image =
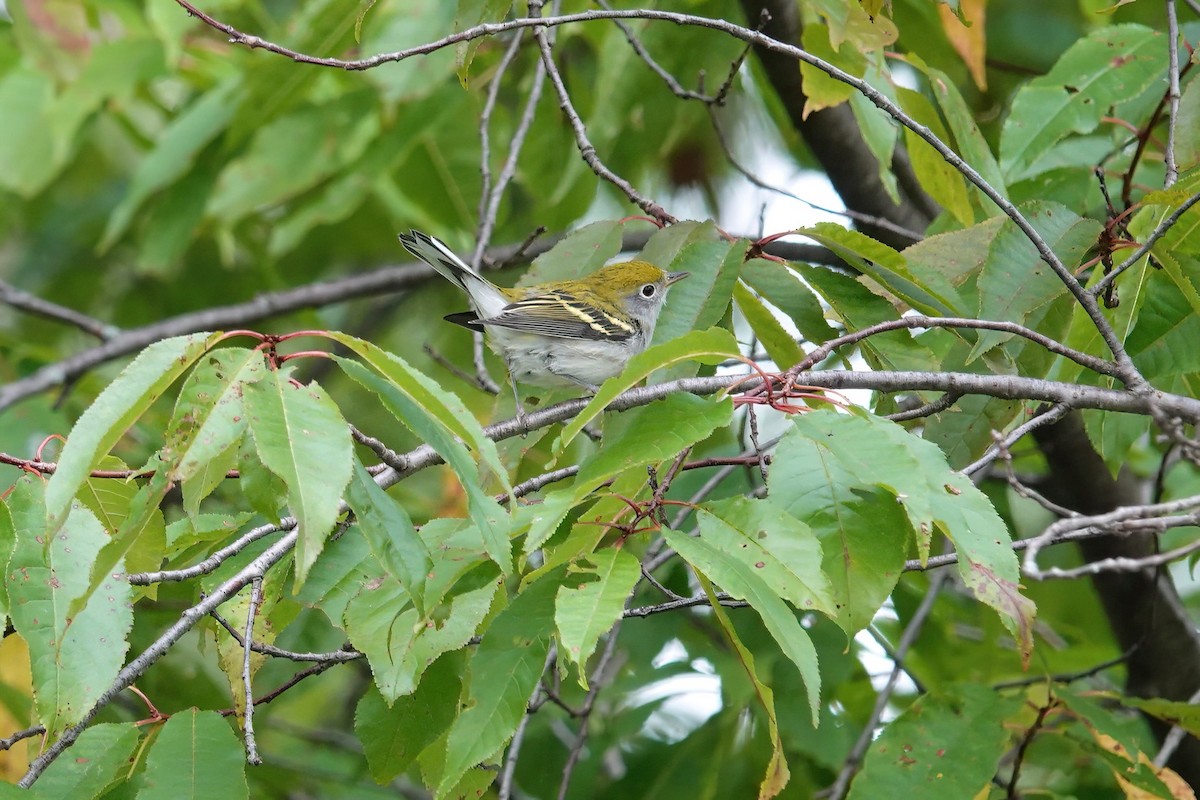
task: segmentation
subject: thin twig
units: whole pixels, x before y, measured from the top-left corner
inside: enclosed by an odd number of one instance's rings
[[[266,536],[283,531],[294,530],[296,523],[295,518],[285,518],[278,524],[266,524],[252,529],[229,545],[219,550],[191,567],[181,569],[129,574],[126,578],[132,585],[144,586],[164,582],[180,582],[211,573],[217,569],[231,557],[239,553],[250,544]]]
[[[1011,776],[1006,788],[1006,797],[1010,800],[1019,800],[1021,796],[1017,789],[1020,773],[1028,748],[1038,732],[1042,728],[1049,713],[1059,705],[1057,698],[1052,697],[1039,707],[1034,721],[1025,732],[1021,739],[1014,758]]]
[[[1189,735],[1189,731],[1177,724],[1171,727],[1153,761],[1154,767],[1161,768],[1165,766],[1184,739]],[[1200,690],[1197,690],[1186,702],[1190,705],[1200,704]]]
[[[258,576],[251,581],[251,592],[248,604],[246,627],[244,638],[243,651],[242,677],[244,693],[243,730],[247,763],[251,765],[259,765],[263,762],[257,750],[253,723],[254,701],[251,665],[253,649],[246,644],[253,641],[254,622],[262,599],[262,577]]]
[[[588,736],[590,716],[603,683],[603,676],[613,655],[621,624],[619,620],[610,631],[605,646],[589,680],[589,688],[582,705],[575,715],[579,720],[579,728],[562,771],[557,800],[565,800],[573,772],[580,758]]]
[[[878,695],[873,709],[854,745],[847,756],[837,777],[828,794],[831,800],[841,800],[846,796],[850,783],[874,737],[875,730],[888,704],[902,673],[901,661],[917,638],[930,612],[939,593],[948,579],[948,573],[937,573],[931,580],[924,597],[906,627],[896,647],[896,658],[888,680]]]
[[[946,410],[952,406],[960,399],[961,395],[953,393],[945,393],[936,400],[914,408],[886,415],[885,418],[894,422],[902,422],[934,415]]]
[[[647,214],[662,223],[673,223],[678,221],[658,204],[641,194],[633,185],[606,166],[597,154],[596,149],[588,137],[586,127],[575,108],[553,58],[552,48],[546,27],[539,26],[534,28],[534,36],[539,46],[544,66],[559,101],[560,108],[570,124],[581,157],[598,177],[610,183]]]
[[[1037,565],[1037,556],[1041,548],[1068,533],[1085,531],[1099,533],[1111,533],[1119,530],[1160,531],[1170,528],[1196,524],[1199,514],[1192,512],[1200,506],[1200,494],[1167,502],[1117,508],[1107,513],[1063,519],[1052,524],[1040,535],[1028,540],[1022,566],[1023,573],[1028,577],[1039,580],[1057,577],[1072,577],[1067,571],[1054,567],[1043,570]]]
[[[105,323],[74,310],[46,300],[19,289],[4,281],[0,281],[0,302],[27,313],[72,326],[104,342],[113,339],[121,333],[121,329],[116,326]]]
[[[996,442],[978,459],[962,469],[963,474],[970,476],[989,465],[998,458],[1007,455],[1014,444],[1026,435],[1040,427],[1057,422],[1069,412],[1070,408],[1063,404],[1058,404],[1050,407],[1017,427],[1006,436],[997,438]]]
[[[40,725],[36,725],[16,732],[10,736],[0,740],[0,752],[7,751],[20,741],[45,734],[46,730],[44,726]]]
[[[1178,170],[1175,151],[1176,145],[1176,131],[1180,100],[1179,41],[1179,32],[1175,0],[1166,0],[1168,52],[1169,57],[1168,72],[1169,83],[1168,94],[1168,114],[1167,141],[1164,154],[1165,167],[1164,188],[1170,188],[1178,179]]]
[[[383,442],[362,432],[353,425],[349,425],[351,436],[355,441],[371,450],[383,463],[395,470],[402,471],[406,469],[407,465],[400,454],[386,446]]]

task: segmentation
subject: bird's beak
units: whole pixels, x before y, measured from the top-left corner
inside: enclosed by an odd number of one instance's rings
[[[666,285],[669,286],[683,279],[688,277],[691,273],[684,271],[678,272],[671,272],[667,274]]]

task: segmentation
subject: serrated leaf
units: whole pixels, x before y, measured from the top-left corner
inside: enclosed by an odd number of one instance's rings
[[[245,772],[245,758],[243,749],[226,720],[215,712],[187,709],[173,714],[159,733],[147,755],[143,789],[137,794],[137,800],[200,800],[218,797],[233,800],[250,797]]]
[[[145,349],[101,393],[75,424],[59,458],[56,470],[47,483],[45,499],[48,528],[51,533],[62,523],[75,494],[101,456],[105,455],[132,424],[188,367],[217,341],[219,334],[197,333],[156,342]]]
[[[1027,662],[1032,649],[1033,603],[1020,594],[1018,565],[1006,526],[988,500],[965,476],[950,469],[937,446],[914,436],[897,425],[861,412],[850,414],[816,411],[793,420],[793,427],[780,443],[771,473],[770,498],[802,518],[806,494],[816,480],[802,477],[824,460],[831,484],[847,489],[880,487],[888,492],[905,512],[913,532],[919,558],[926,559],[935,526],[955,544],[960,575],[977,599],[994,608],[1017,640],[1023,661]]]
[[[253,432],[258,455],[264,465],[287,485],[289,507],[299,523],[295,560],[297,585],[302,584],[320,552],[340,513],[341,493],[351,478],[352,444],[348,427],[336,405],[318,384],[304,386],[291,382],[289,368],[269,372],[261,381],[245,385],[244,400],[250,428]]]
[[[708,329],[718,324],[727,314],[734,286],[747,246],[746,240],[729,241],[719,238],[714,225],[710,221],[695,228],[678,254],[667,264],[657,264],[668,271],[687,271],[690,277],[672,286],[668,299],[658,319],[651,346],[664,343],[696,331]],[[643,253],[651,251],[652,240]]]
[[[796,614],[756,572],[753,568],[725,553],[703,538],[694,538],[675,531],[664,530],[663,534],[669,546],[696,570],[735,598],[747,601],[758,614],[786,657],[797,667],[804,681],[810,713],[814,726],[819,718],[820,704],[820,676],[816,651],[808,635],[797,619]]]
[[[425,749],[444,736],[457,714],[461,683],[457,670],[460,659],[446,655],[433,664],[424,674],[415,692],[409,696],[397,698],[390,707],[374,685],[369,688],[357,704],[354,720],[355,732],[361,742],[371,775],[377,783],[384,784],[403,774]]]
[[[104,253],[126,232],[141,206],[155,193],[180,179],[194,166],[200,151],[222,132],[236,111],[243,88],[242,82],[235,77],[230,77],[215,88],[201,95],[191,106],[180,113],[156,137],[154,147],[137,165],[128,188],[111,214],[98,247],[99,253]]]
[[[36,796],[50,798],[89,798],[101,796],[107,788],[120,779],[129,766],[129,759],[139,741],[138,728],[132,723],[101,723],[87,728],[71,746],[69,757],[55,760],[38,779],[36,786]]]
[[[808,342],[819,343],[835,337],[837,333],[829,324],[819,300],[807,284],[798,279],[795,271],[784,265],[763,259],[750,259],[742,265],[740,276],[753,289],[790,319]]]
[[[1035,327],[1053,301],[1068,291],[1061,279],[1040,257],[1034,245],[1011,221],[1006,220],[993,240],[978,280],[979,318],[1009,321]],[[1081,262],[1089,247],[1095,243],[1101,231],[1101,223],[1080,217],[1070,210],[1056,203],[1033,202],[1022,206],[1022,212],[1054,252],[1069,266]],[[1011,338],[1012,334],[990,331],[981,333],[968,359],[968,363],[1000,342]]]
[[[554,599],[561,582],[561,575],[551,574],[534,583],[517,595],[489,626],[469,664],[469,681],[465,709],[455,721],[447,738],[446,761],[436,795],[441,799],[471,767],[485,760],[505,745],[526,713],[527,704],[542,675],[554,627]]]
[[[557,457],[579,432],[590,422],[598,416],[613,399],[656,370],[685,359],[694,359],[706,363],[717,363],[721,360],[739,355],[736,341],[726,329],[712,328],[704,331],[696,330],[677,339],[653,346],[630,359],[622,373],[606,381],[585,408],[566,426],[554,443],[553,451]]]
[[[443,654],[465,646],[487,613],[497,589],[497,581],[490,581],[481,587],[461,592],[450,599],[444,608],[436,609],[435,617],[429,618],[406,606],[409,598],[397,581],[386,578],[374,581],[349,602],[344,613],[344,626],[354,646],[365,653],[377,686],[386,701],[391,702],[414,691],[425,670]]]
[[[448,393],[439,398],[435,390],[436,384],[398,359],[377,349],[363,348],[364,353],[371,353],[372,365],[387,375],[387,381],[355,361],[334,357],[336,361],[349,376],[378,395],[387,409],[437,452],[455,472],[467,496],[471,518],[483,535],[489,554],[505,573],[512,570],[510,532],[512,519],[483,487],[478,467],[464,443],[468,443],[485,462],[496,467],[496,473],[506,490],[510,489],[505,471],[499,464],[499,455],[493,442],[484,435],[477,422],[456,397]]]
[[[868,750],[861,772],[851,785],[850,800],[865,800],[887,796],[926,796],[932,784],[941,797],[974,798],[987,787],[995,774],[997,764],[1010,746],[1010,734],[1003,723],[1021,709],[1021,699],[1004,697],[984,686],[964,685],[951,696],[923,696],[884,729]]]
[[[458,0],[454,23],[455,32],[486,22],[496,23],[504,20],[514,0]],[[456,46],[456,56],[458,77],[461,84],[466,88],[471,64],[478,48],[485,40],[482,36],[474,39],[461,42]]]
[[[821,571],[822,553],[819,541],[808,526],[779,507],[764,501],[745,498],[732,499],[708,503],[697,511],[700,537],[720,551],[740,561],[756,573],[770,588],[800,611],[816,610],[832,616],[835,612],[829,581]]]
[[[701,573],[698,578],[711,606],[714,615],[726,637],[733,646],[738,658],[749,678],[767,718],[772,755],[758,793],[759,800],[769,800],[779,795],[790,780],[790,771],[786,761],[785,749],[779,733],[778,718],[774,702],[774,694],[771,688],[759,677],[753,653],[742,643],[728,614],[721,605],[710,580]],[[814,726],[818,723],[814,712]]]
[[[201,358],[181,388],[165,437],[164,449],[161,459],[170,479],[174,481],[186,480],[197,473],[204,465],[218,457],[240,440],[247,426],[242,396],[246,386],[263,378],[267,372],[262,354],[256,350],[230,347],[213,350]]]
[[[826,246],[858,270],[907,302],[911,307],[924,313],[953,317],[953,300],[937,293],[911,272],[905,256],[884,244],[856,231],[849,230],[833,223],[820,223],[814,226],[798,229],[796,233],[806,236]]]
[[[803,360],[805,354],[793,337],[784,328],[762,301],[743,284],[739,282],[734,288],[733,296],[738,308],[771,359],[778,367],[783,368],[796,364]]]
[[[40,480],[26,477],[19,480],[8,500],[16,540],[6,573],[14,628],[29,644],[37,713],[52,737],[81,719],[109,686],[124,663],[128,634],[132,624],[131,588],[127,582],[109,576],[79,614],[67,616],[71,601],[86,591],[93,560],[109,538],[97,519],[83,506],[74,504],[59,530],[48,539],[45,530],[46,515]]]
[[[583,461],[572,487],[551,492],[529,512],[528,527],[524,549],[528,554],[543,545],[570,511],[605,481],[647,464],[656,464],[673,457],[684,448],[703,440],[720,428],[727,426],[732,418],[732,400],[726,397],[716,401],[685,394],[675,394],[645,406],[624,413],[615,429],[609,432],[601,449]]]
[[[535,258],[531,266],[516,283],[517,288],[552,281],[575,279],[599,269],[620,252],[624,227],[621,223],[608,220],[601,220],[584,226],[572,232],[554,245],[551,249]],[[643,258],[663,267],[660,263],[643,254]]]
[[[402,505],[385,493],[356,459],[354,466],[355,475],[348,488],[346,499],[357,518],[359,526],[375,558],[405,589],[419,614],[425,614],[423,594],[425,580],[432,567],[430,556],[423,540],[417,533],[410,518]]]
[[[804,279],[832,308],[835,314],[842,319],[847,329],[851,331],[861,330],[879,322],[898,319],[899,315],[890,303],[872,293],[859,280],[818,267],[798,267],[797,271]],[[936,369],[940,367],[939,361],[927,347],[914,339],[908,331],[892,331],[871,337],[860,344],[868,364],[877,369]]]
[[[1024,85],[1014,98],[1011,110],[1002,130],[1000,143],[1001,167],[1010,181],[1026,177],[1039,158],[1061,139],[1072,133],[1085,134],[1094,130],[1113,105],[1132,99],[1161,77],[1165,62],[1165,50],[1160,33],[1138,25],[1125,24],[1100,27],[1070,47],[1046,75],[1035,78]]]
[[[906,126],[904,134],[913,170],[921,186],[935,201],[952,214],[955,220],[965,228],[975,222],[965,177],[927,142]],[[946,142],[950,138],[937,112],[928,98],[924,94],[898,87],[896,91],[904,111],[916,121],[930,129],[941,141]]]
[[[568,577],[563,585],[559,587],[555,605],[555,622],[563,652],[578,666],[580,685],[587,689],[586,665],[600,637],[621,618],[627,598],[642,575],[638,559],[623,550],[608,549],[594,553],[568,570]],[[578,579],[574,576],[592,576],[595,580],[571,585]]]
[[[144,485],[137,489],[130,499],[127,515],[118,528],[104,544],[94,558],[90,568],[90,579],[85,590],[73,598],[67,611],[67,617],[73,617],[82,609],[96,591],[113,578],[113,572],[144,536],[153,547],[154,541],[161,541],[161,534],[165,524],[159,506],[171,486],[162,471],[156,471]]]

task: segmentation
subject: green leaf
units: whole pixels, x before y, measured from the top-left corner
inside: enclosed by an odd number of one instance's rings
[[[465,708],[452,726],[447,739],[445,768],[440,780],[436,796],[441,799],[470,768],[489,758],[507,743],[526,713],[527,704],[542,675],[554,627],[554,600],[561,583],[561,574],[550,574],[535,582],[515,597],[490,625],[469,664],[469,681]]]
[[[235,514],[200,514],[193,517],[183,517],[166,526],[165,537],[167,557],[172,557],[193,546],[220,540],[231,539],[238,530],[254,516],[249,511]]]
[[[710,580],[700,573],[699,580],[712,608],[714,616],[733,647],[750,681],[767,717],[772,754],[766,772],[760,785],[758,797],[762,800],[775,797],[785,788],[790,779],[790,771],[786,761],[785,750],[779,732],[778,718],[774,702],[774,694],[771,688],[759,678],[753,652],[742,643],[728,614],[721,605]],[[813,725],[817,725],[817,716],[814,710]]]
[[[786,657],[796,666],[804,680],[811,717],[815,726],[819,718],[820,704],[820,676],[816,651],[808,635],[797,619],[796,615],[752,567],[722,551],[705,538],[693,538],[675,531],[664,530],[663,534],[668,544],[699,573],[718,585],[735,598],[747,601],[758,614]]]
[[[55,760],[38,779],[35,788],[37,796],[48,798],[85,798],[100,797],[107,788],[123,778],[129,767],[130,757],[139,741],[138,728],[132,723],[101,723],[87,728],[71,746],[69,756]]]
[[[1160,380],[1166,377],[1200,371],[1200,348],[1193,346],[1200,338],[1200,316],[1192,308],[1187,298],[1169,278],[1153,270],[1147,281],[1144,303],[1136,320],[1136,326],[1126,341],[1127,350],[1137,366],[1148,378]]]
[[[378,97],[372,90],[362,89],[344,91],[320,103],[305,104],[287,114],[256,125],[249,147],[225,166],[209,198],[206,213],[224,226],[230,227],[263,207],[283,203],[335,175],[360,156],[371,141],[379,136],[381,123],[377,109]]]
[[[715,431],[728,426],[732,418],[732,400],[726,397],[716,401],[685,394],[674,394],[648,405],[625,412],[605,437],[604,447],[583,461],[572,487],[551,492],[530,513],[528,530],[524,547],[527,554],[542,546],[570,511],[602,484],[612,478],[648,464],[656,464],[673,457],[684,448],[705,439]],[[542,569],[547,569],[555,565],[552,558]]]
[[[384,784],[402,775],[425,749],[443,737],[457,715],[462,683],[457,671],[459,658],[447,656],[438,660],[425,672],[416,691],[410,696],[397,698],[390,707],[375,686],[370,686],[357,705],[354,721],[355,731],[362,744],[371,775],[377,783]]]
[[[819,267],[797,267],[799,274],[832,308],[835,314],[840,317],[849,331],[861,330],[879,322],[898,319],[899,315],[889,302],[871,292],[859,280]],[[941,368],[939,362],[928,348],[914,339],[908,331],[893,331],[871,337],[859,345],[869,365],[877,369],[909,369],[920,370]]]
[[[830,43],[830,27],[814,22],[802,26],[801,44],[806,51],[858,77],[862,77],[866,67],[866,55],[855,47],[849,45],[836,50]],[[805,101],[803,114],[806,118],[812,112],[842,104],[851,98],[857,91],[848,84],[834,78],[806,62],[800,62],[800,69]]]
[[[458,0],[453,29],[457,32],[484,22],[503,22],[514,0]],[[481,37],[461,42],[456,45],[456,55],[458,78],[463,87],[467,87],[470,67],[478,48],[486,39]]]
[[[262,464],[256,445],[256,441],[252,431],[248,429],[240,444],[237,456],[237,468],[239,472],[238,488],[252,509],[276,524],[281,520],[281,510],[287,501],[287,484]]]
[[[798,279],[795,271],[784,265],[763,259],[751,259],[742,264],[741,278],[758,293],[787,316],[808,342],[819,343],[835,337],[837,333],[829,324],[819,300],[807,284]]]
[[[495,444],[485,433],[476,419],[457,396],[445,389],[397,355],[389,353],[370,343],[335,331],[329,337],[343,344],[357,354],[408,399],[402,407],[406,413],[399,419],[425,440],[431,432],[426,420],[432,421],[467,444],[495,475],[507,493],[510,489],[507,475]],[[457,471],[458,467],[447,458],[447,453],[437,450]],[[336,359],[343,367],[347,362],[343,359]]]
[[[159,733],[147,756],[144,777],[145,787],[137,796],[138,800],[201,800],[218,797],[233,800],[250,797],[245,772],[245,755],[228,722],[215,712],[187,709],[173,714]]]
[[[924,313],[948,316],[953,316],[952,299],[939,295],[911,272],[905,256],[885,245],[863,234],[832,223],[820,223],[815,226],[798,229],[797,233],[809,237],[829,248],[855,268],[904,300],[912,307]]]
[[[55,535],[47,538],[41,480],[25,477],[18,481],[8,501],[16,540],[6,573],[13,626],[28,644],[37,712],[51,737],[82,719],[111,683],[123,665],[132,618],[130,584],[109,574],[82,611],[72,617],[67,616],[71,601],[87,590],[93,560],[109,538],[97,519],[85,507],[74,505]]]
[[[821,571],[822,555],[820,543],[807,525],[775,505],[764,501],[745,498],[733,498],[726,500],[708,503],[698,511],[699,537],[752,570],[779,596],[801,611],[817,610],[833,617],[835,611],[828,579]]]
[[[559,241],[548,251],[535,258],[532,265],[517,282],[516,286],[523,287],[551,281],[574,279],[592,272],[603,266],[620,252],[624,227],[621,223],[605,220],[601,220],[584,226]],[[643,255],[644,260],[652,260],[647,256]]]
[[[45,499],[49,532],[55,531],[64,520],[71,500],[99,459],[111,449],[133,423],[186,369],[218,340],[219,334],[198,333],[164,340],[150,345],[107,386],[76,422],[61,453],[56,470],[47,483]]]
[[[977,599],[994,608],[1017,640],[1023,660],[1027,662],[1032,649],[1033,603],[1019,593],[1019,568],[1006,526],[988,500],[965,476],[950,469],[937,446],[912,435],[898,425],[860,411],[852,414],[817,411],[796,418],[779,446],[770,476],[771,500],[782,505],[798,517],[807,518],[809,495],[823,483],[840,491],[883,488],[904,511],[914,534],[917,553],[922,560],[927,559],[934,528],[941,530],[955,545],[960,575]]]
[[[113,573],[137,544],[144,540],[152,554],[161,544],[164,520],[159,507],[170,486],[163,472],[157,470],[148,482],[137,490],[130,499],[128,514],[121,524],[95,556],[91,565],[89,582],[85,590],[73,598],[67,611],[68,618],[75,616],[101,587],[112,580]],[[157,568],[158,564],[153,562],[149,567]]]
[[[942,71],[928,66],[918,54],[911,51],[906,53],[908,63],[925,73],[928,79],[927,85],[953,135],[957,153],[969,164],[1002,196],[1007,197],[1007,188],[998,162],[977,124],[973,113],[966,103],[954,82]],[[1001,213],[990,199],[980,200],[987,216],[995,216]]]
[[[693,331],[677,339],[653,346],[630,359],[622,373],[606,381],[585,408],[566,426],[554,443],[553,450],[556,456],[561,455],[565,448],[586,425],[598,416],[613,399],[658,369],[685,359],[695,359],[705,363],[718,363],[722,360],[739,355],[736,341],[727,329],[711,328],[703,331]]]
[[[7,503],[0,501],[0,564],[7,570],[16,541],[16,534],[13,519]],[[7,626],[9,613],[10,599],[7,579],[0,582],[0,624]]]
[[[581,686],[587,688],[586,665],[600,637],[621,618],[627,598],[642,575],[638,559],[623,550],[607,549],[592,554],[568,570],[568,581],[574,582],[576,575],[595,577],[591,581],[574,585],[565,584],[559,588],[555,606],[555,622],[560,643],[565,653],[578,667]]]
[[[803,360],[805,354],[793,337],[783,327],[762,301],[741,282],[734,286],[734,300],[756,336],[765,348],[770,359],[780,368],[786,368]]]
[[[267,372],[261,352],[251,349],[230,347],[209,351],[198,363],[181,388],[165,437],[165,444],[160,459],[170,479],[174,481],[187,480],[239,441],[248,425],[242,396],[246,386],[262,379]]]
[[[106,252],[127,229],[144,203],[156,192],[183,178],[195,165],[201,150],[223,132],[238,106],[239,96],[243,91],[242,82],[236,77],[230,77],[215,88],[205,93],[172,121],[154,140],[154,147],[138,164],[129,185],[111,214],[98,247],[100,253]]]
[[[895,173],[891,170],[900,130],[894,119],[857,90],[850,95],[849,105],[867,148],[876,161],[876,174],[889,198],[897,205],[901,203]],[[890,72],[879,52],[871,53],[866,71],[863,75],[864,80],[893,102],[897,102]]]
[[[33,197],[62,169],[66,153],[56,153],[52,139],[46,133],[55,90],[52,79],[31,67],[23,66],[8,72],[0,80],[0,113],[8,123],[0,127],[0,163],[7,165],[0,173],[0,186],[26,197]]]
[[[913,170],[921,186],[935,201],[952,214],[956,221],[965,228],[975,222],[965,177],[927,142],[906,126],[904,130],[905,141],[912,163]],[[949,141],[949,137],[936,110],[926,96],[913,90],[898,87],[896,91],[904,111],[919,123],[925,125],[943,142]]]
[[[377,686],[385,701],[390,702],[413,692],[426,669],[443,654],[466,645],[487,613],[497,589],[497,581],[490,581],[478,588],[459,592],[442,607],[431,608],[428,616],[419,614],[413,607],[403,610],[410,598],[395,579],[375,580],[361,591],[346,607],[344,621],[346,631],[355,646],[366,654]]]
[[[850,800],[868,800],[872,798],[906,796],[919,797],[930,796],[931,787],[936,787],[936,797],[976,798],[995,776],[998,763],[1010,746],[1011,735],[1005,726],[1006,720],[1020,711],[1021,701],[1016,698],[1005,698],[985,686],[965,685],[950,696],[924,695],[887,726],[869,748],[861,772],[851,784]]]
[[[1142,26],[1127,24],[1099,28],[1070,47],[1047,74],[1033,79],[1018,91],[1002,130],[1000,144],[1001,167],[1010,182],[1033,174],[1032,167],[1052,146],[1071,133],[1086,134],[1094,130],[1114,105],[1132,99],[1160,79],[1165,65],[1165,49],[1162,34]]]
[[[320,552],[340,513],[341,493],[351,478],[352,444],[348,427],[335,404],[318,384],[300,385],[290,379],[291,369],[270,371],[263,379],[244,387],[244,403],[259,457],[266,468],[283,480],[288,490],[288,506],[297,519],[299,535],[296,547],[296,582],[301,585]]]
[[[418,613],[424,615],[423,589],[426,576],[432,569],[432,562],[424,541],[417,533],[409,516],[402,505],[394,500],[379,487],[357,460],[354,464],[354,478],[349,485],[345,499],[355,514],[373,555],[381,566],[400,583],[411,599]]]
[[[1013,222],[1006,220],[993,240],[978,282],[979,318],[1010,321],[1036,328],[1054,300],[1068,291],[1061,279],[1040,257],[1034,245]],[[1050,247],[1069,268],[1081,262],[1088,249],[1096,242],[1101,230],[1100,222],[1080,217],[1069,209],[1055,203],[1032,202],[1021,207],[1022,212]],[[999,342],[1009,339],[1013,335],[1000,332],[981,332],[967,363]]]
[[[333,357],[347,375],[378,395],[387,409],[438,453],[455,472],[467,496],[471,518],[483,534],[489,554],[506,573],[512,569],[510,533],[512,519],[483,487],[478,467],[464,443],[470,444],[487,465],[495,467],[495,473],[506,490],[510,489],[505,471],[499,463],[498,451],[474,418],[453,394],[439,395],[436,384],[397,358],[366,346],[361,354],[372,356],[371,362],[387,379],[380,378],[355,361]]]

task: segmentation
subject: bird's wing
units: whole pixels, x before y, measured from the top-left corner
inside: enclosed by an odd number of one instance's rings
[[[478,319],[476,325],[493,326],[559,338],[591,340],[625,341],[638,333],[638,324],[635,320],[616,317],[589,303],[580,301],[578,297],[562,291],[548,291],[529,296],[507,306],[496,316]]]

